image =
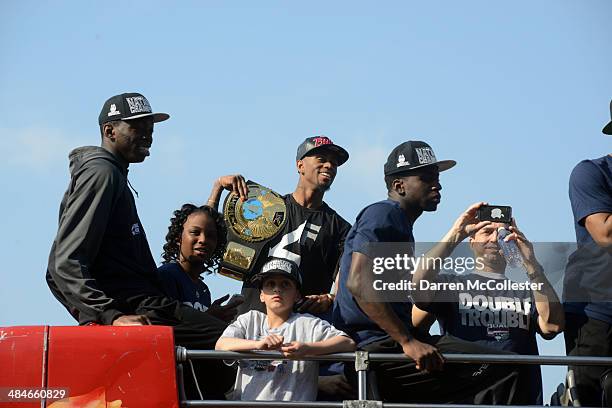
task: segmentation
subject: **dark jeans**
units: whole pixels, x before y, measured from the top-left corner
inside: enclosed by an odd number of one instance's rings
[[[612,356],[612,327],[609,323],[582,315],[566,313],[565,342],[567,355],[574,356]],[[571,366],[575,375],[578,396],[583,406],[602,406],[602,375],[612,367],[594,366]],[[606,400],[607,406],[612,406],[612,400]],[[610,395],[612,389],[607,389],[606,393]]]
[[[371,368],[375,371],[380,395],[384,402],[441,403],[508,405],[521,405],[528,403],[528,394],[522,386],[528,380],[525,369],[519,367],[496,364],[445,364],[442,371],[431,373],[417,370],[413,361],[370,363]],[[462,340],[448,335],[443,336],[428,336],[420,340],[436,346],[442,353],[469,354],[500,354],[500,352],[480,345]],[[387,338],[366,345],[361,349],[373,353],[403,353],[401,346],[388,336]],[[356,383],[356,374],[353,367],[347,363],[346,374],[350,381]]]

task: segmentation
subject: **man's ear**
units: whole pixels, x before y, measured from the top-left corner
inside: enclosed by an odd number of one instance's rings
[[[303,160],[299,160],[296,162],[296,166],[297,168],[298,174],[302,175],[303,173],[303,169],[304,163],[303,165]]]
[[[468,241],[470,248],[472,248],[473,250],[474,244],[474,237],[475,236],[471,235],[469,236],[468,237]]]
[[[261,303],[265,303],[264,301],[263,294],[263,290],[260,289],[260,301]]]
[[[107,138],[113,141],[115,140],[114,132],[114,128],[112,124],[108,123],[107,123],[103,125],[102,132],[104,138]]]
[[[393,190],[397,192],[398,194],[403,195],[405,192],[404,184],[402,179],[400,178],[396,178],[398,179],[393,180],[392,185]]]

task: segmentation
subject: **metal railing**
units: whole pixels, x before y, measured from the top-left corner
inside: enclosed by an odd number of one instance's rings
[[[431,407],[436,408],[473,408],[473,405],[459,404],[383,403],[379,401],[367,401],[367,375],[370,362],[404,362],[410,360],[405,354],[369,353],[365,351],[357,351],[349,353],[340,353],[299,358],[303,361],[333,361],[354,362],[358,381],[358,401],[326,402],[319,401],[303,402],[258,401],[184,400],[180,402],[182,407],[249,407],[258,406],[292,408],[311,407],[329,408],[352,407],[368,408],[372,407],[401,408]],[[550,365],[605,366],[612,367],[612,357],[560,356],[551,356],[504,354],[443,354],[446,364],[480,364],[484,363],[495,364],[530,365]],[[190,360],[291,360],[275,352],[240,352],[205,350],[191,350],[178,346],[176,350],[177,362],[181,364]],[[479,407],[489,407],[480,404]]]

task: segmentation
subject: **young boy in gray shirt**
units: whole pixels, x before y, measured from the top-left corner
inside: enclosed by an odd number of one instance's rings
[[[258,281],[260,286],[260,299],[266,305],[266,314],[253,310],[239,316],[236,321],[228,326],[216,343],[216,350],[232,351],[277,350],[285,357],[298,359],[302,357],[341,352],[354,351],[355,343],[343,332],[336,329],[327,322],[311,315],[294,313],[293,307],[300,297],[299,291],[301,280],[297,265],[291,261],[273,258],[267,262],[253,279]],[[239,366],[235,388],[232,400],[253,400],[314,401],[317,396],[318,363],[314,361],[263,361],[241,360]]]

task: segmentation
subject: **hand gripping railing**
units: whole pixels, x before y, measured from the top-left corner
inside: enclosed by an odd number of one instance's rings
[[[340,353],[299,358],[304,361],[354,361],[358,379],[358,401],[330,402],[290,402],[268,401],[210,401],[188,400],[181,401],[181,407],[251,407],[258,406],[292,408],[305,407],[337,408],[348,407],[371,408],[375,407],[396,408],[430,407],[435,408],[473,408],[474,405],[390,403],[384,403],[367,400],[367,373],[369,366],[369,362],[397,362],[409,360],[407,356],[403,354],[369,353],[365,351],[357,351],[353,353]],[[552,365],[603,366],[612,367],[612,357],[557,356],[522,355],[510,354],[443,354],[446,363],[457,364],[474,364],[487,363],[491,364]],[[290,360],[274,352],[240,352],[205,350],[191,350],[178,346],[176,350],[177,363],[183,363],[189,360],[202,359],[243,360]],[[488,406],[478,405],[483,408]]]

